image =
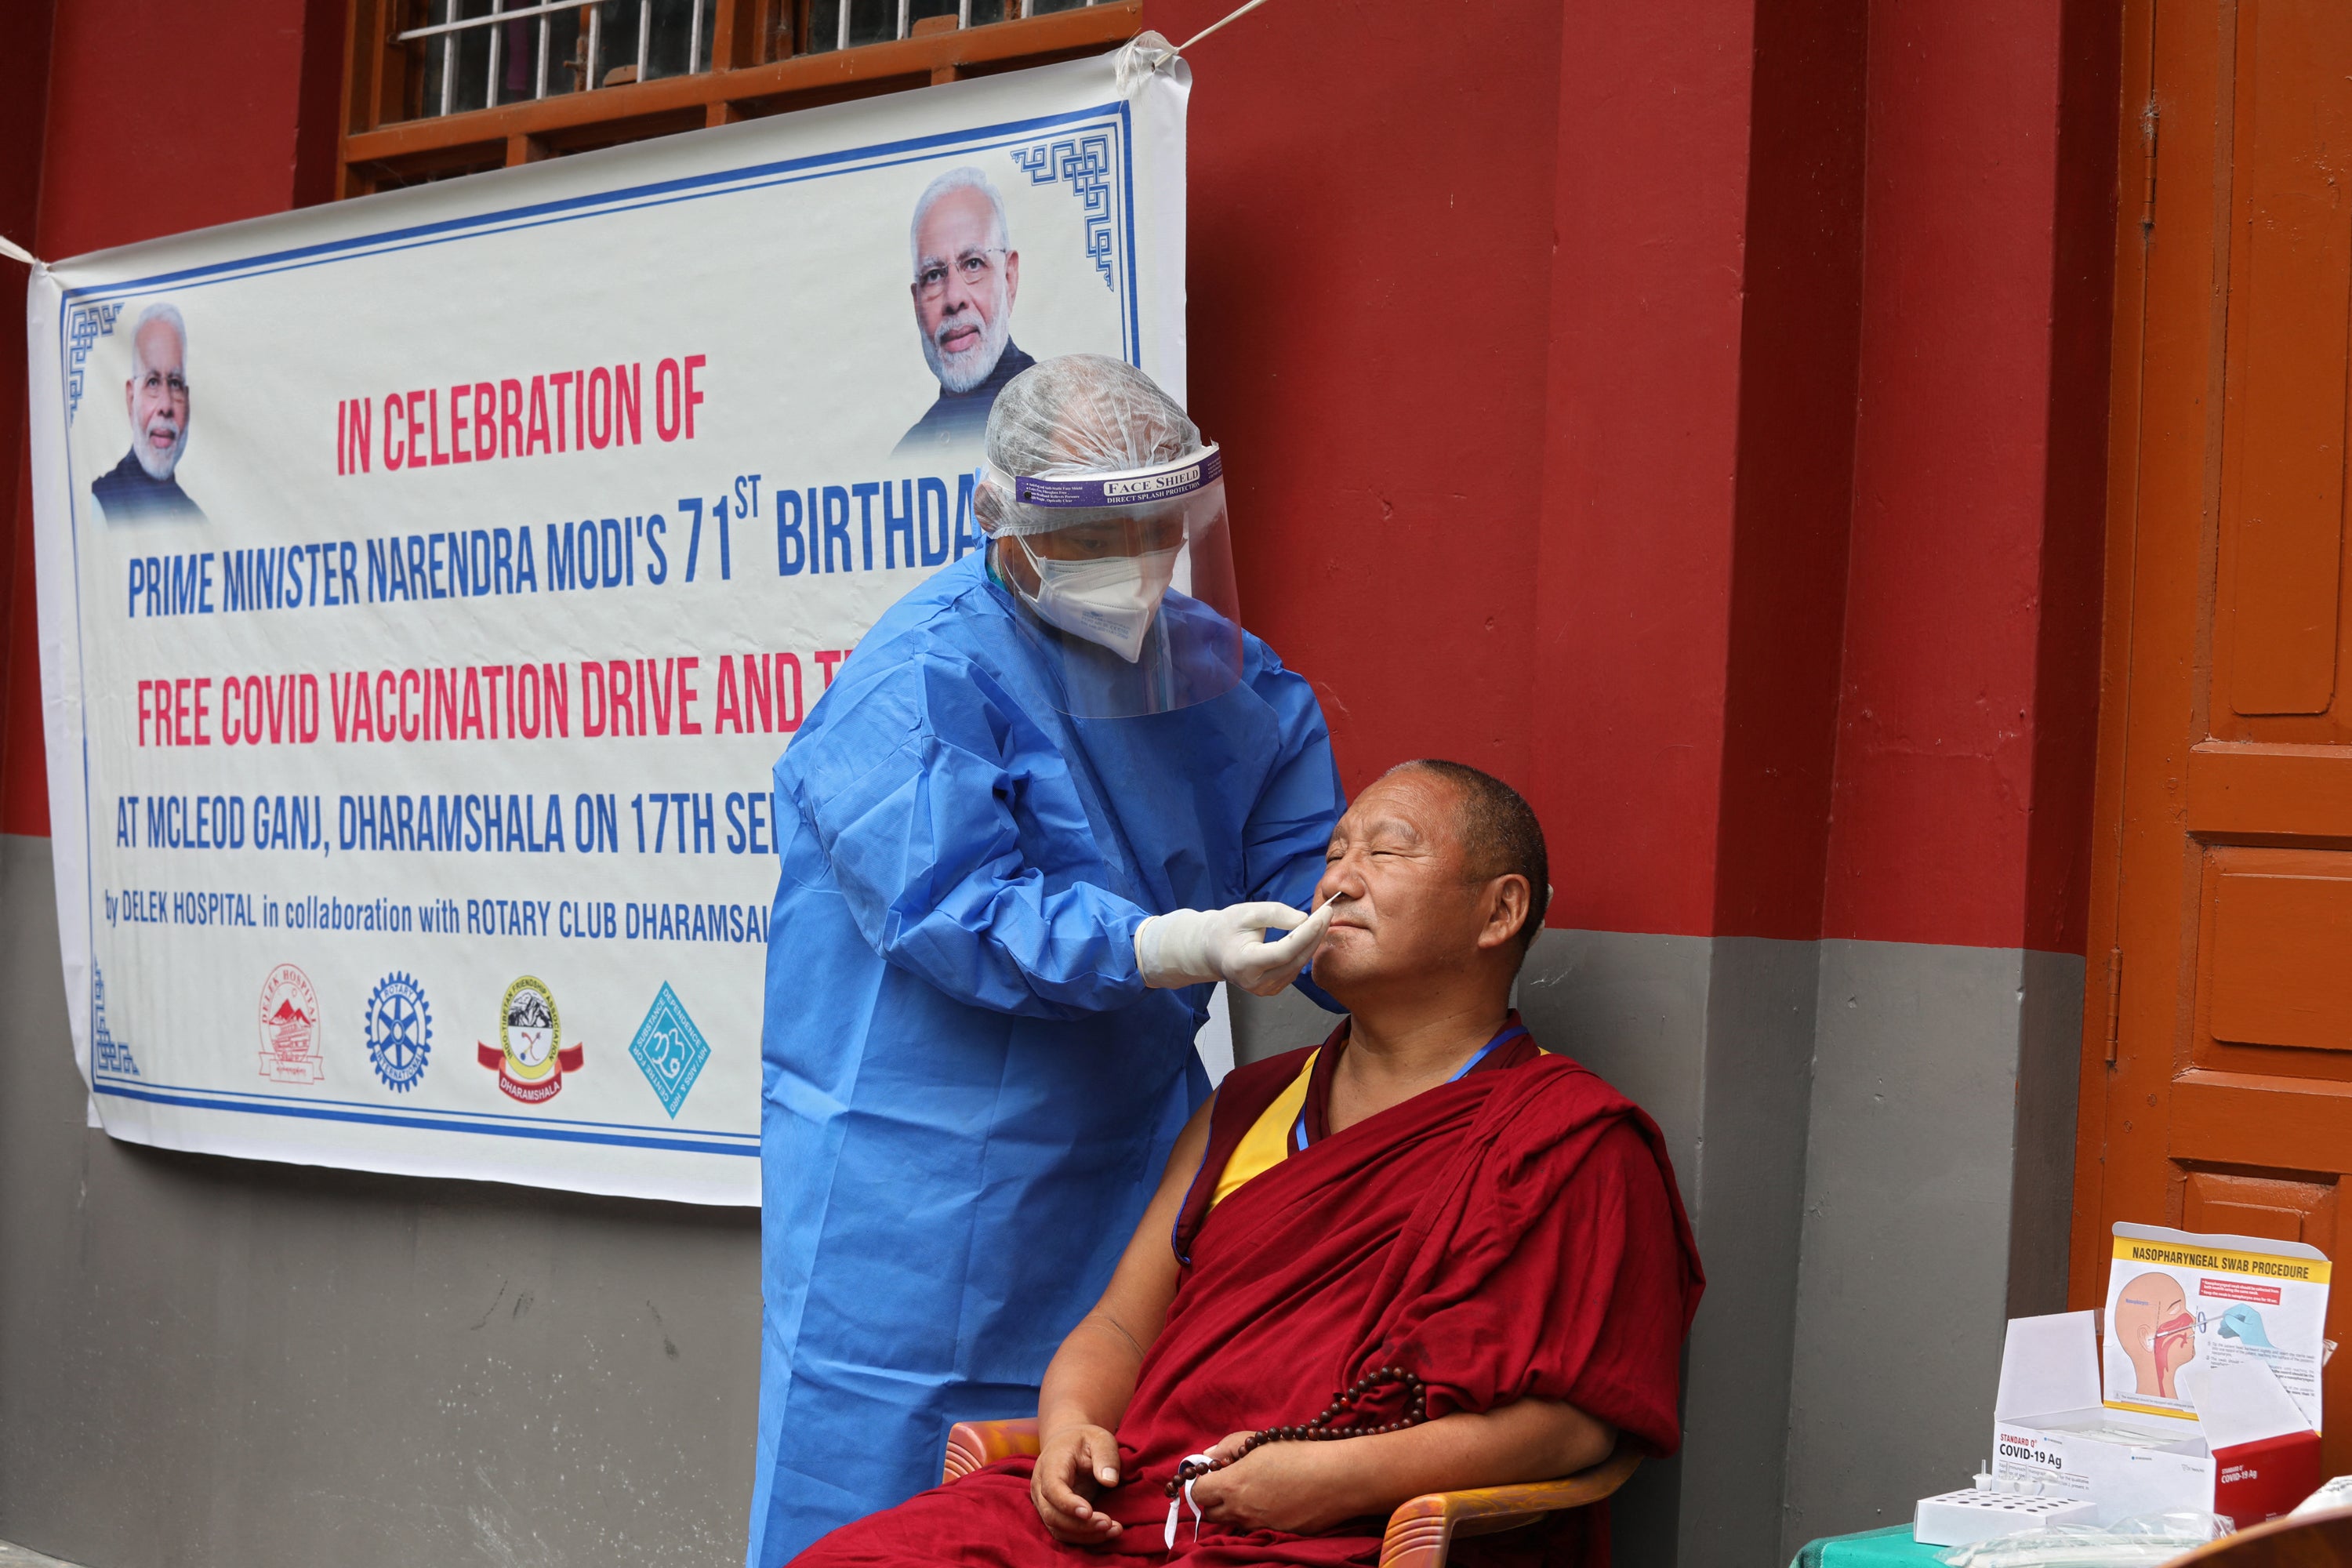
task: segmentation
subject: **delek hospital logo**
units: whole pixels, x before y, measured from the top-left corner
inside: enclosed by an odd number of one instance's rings
[[[666,981],[630,1046],[630,1052],[673,1121],[710,1056],[708,1043]]]
[[[482,1067],[498,1070],[500,1090],[520,1102],[537,1104],[551,1099],[562,1090],[563,1073],[581,1071],[584,1062],[584,1046],[577,1043],[566,1047],[561,1042],[560,1015],[551,991],[537,977],[527,975],[517,978],[509,987],[501,1002],[498,1047],[478,1042],[478,1059]]]
[[[129,1041],[116,1037],[110,1029],[106,1014],[106,984],[102,968],[92,964],[92,1057],[94,1068],[100,1072],[136,1078],[142,1077]]]
[[[319,1008],[314,988],[303,969],[287,963],[271,970],[259,994],[259,1075],[279,1083],[309,1084],[323,1081],[323,1061],[318,1040]]]
[[[365,1013],[365,1037],[372,1065],[384,1086],[404,1094],[418,1083],[427,1066],[431,1036],[430,1008],[420,983],[404,972],[387,973],[370,995]]]

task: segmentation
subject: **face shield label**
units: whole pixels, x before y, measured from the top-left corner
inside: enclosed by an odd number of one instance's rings
[[[1012,482],[1016,501],[1049,508],[1110,508],[1159,500],[1186,495],[1217,482],[1222,477],[1221,449],[1212,444],[1202,454],[1154,468],[1115,473],[1067,477],[1021,476]]]
[[[1200,483],[1200,465],[1194,464],[1174,473],[1128,479],[1105,480],[1102,489],[1107,500],[1147,499],[1183,493]]]

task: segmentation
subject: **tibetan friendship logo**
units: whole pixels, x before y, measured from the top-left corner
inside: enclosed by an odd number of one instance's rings
[[[674,1120],[711,1053],[706,1040],[666,981],[630,1047],[630,1052],[670,1117]]]
[[[431,1035],[430,1008],[419,982],[403,972],[387,973],[370,995],[365,1016],[365,1037],[372,1065],[384,1086],[404,1094],[420,1081],[428,1062]]]
[[[560,1016],[551,990],[536,977],[526,975],[514,980],[502,999],[498,1047],[478,1042],[478,1058],[482,1068],[498,1069],[499,1089],[509,1096],[524,1103],[541,1103],[561,1091],[563,1073],[582,1070],[585,1047],[577,1043],[566,1047],[561,1044]]]
[[[305,1084],[323,1081],[323,1061],[318,1044],[319,1010],[315,991],[303,969],[287,963],[270,971],[259,997],[259,1075],[278,1082]]]

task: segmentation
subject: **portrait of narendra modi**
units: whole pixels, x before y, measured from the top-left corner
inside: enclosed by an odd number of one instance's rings
[[[191,415],[187,331],[180,310],[167,302],[150,303],[137,316],[131,331],[131,365],[124,391],[130,428],[130,449],[119,463],[91,484],[91,495],[109,524],[162,521],[205,521],[205,514],[180,486],[176,471],[188,444]]]
[[[981,169],[968,165],[949,170],[931,181],[917,200],[910,225],[911,300],[923,357],[940,389],[937,398],[897,445],[898,456],[955,452],[977,446],[999,391],[1035,361],[1011,341],[1011,319],[1020,283],[1020,254],[1013,247],[1003,197]]]

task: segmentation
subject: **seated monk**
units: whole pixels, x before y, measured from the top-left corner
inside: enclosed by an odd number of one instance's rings
[[[1351,1016],[1322,1046],[1235,1068],[1181,1134],[1159,1189],[1097,1308],[1064,1340],[1041,1386],[1039,1457],[1003,1461],[831,1533],[796,1560],[804,1568],[961,1563],[1036,1568],[1103,1552],[1165,1557],[1191,1567],[1374,1563],[1388,1513],[1415,1494],[1559,1478],[1602,1461],[1620,1442],[1659,1456],[1677,1447],[1678,1355],[1703,1280],[1659,1130],[1643,1112],[1573,1060],[1540,1049],[1507,1003],[1547,896],[1546,852],[1533,812],[1507,784],[1461,764],[1422,761],[1395,769],[1357,798],[1336,830],[1317,898],[1339,902],[1312,973]],[[1605,1564],[1606,1509],[1590,1508],[1455,1548],[1455,1561]]]

